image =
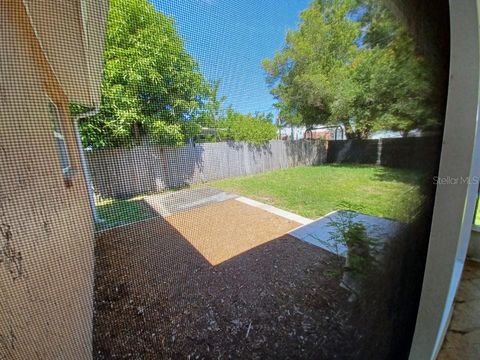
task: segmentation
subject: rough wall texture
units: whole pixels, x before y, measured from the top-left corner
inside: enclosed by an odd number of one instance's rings
[[[50,71],[31,29],[21,2],[12,0],[0,3],[0,151],[1,174],[0,179],[0,359],[85,359],[91,357],[93,266],[93,226],[78,152],[75,143],[72,123],[67,114],[67,100]],[[61,170],[49,115],[47,95],[56,103],[63,116],[63,130],[68,142],[71,163],[77,171],[69,187],[65,182]]]
[[[23,0],[29,15],[30,21],[39,40],[46,57],[54,70],[57,78],[69,99],[89,106],[94,107],[100,104],[100,87],[103,69],[104,31],[107,16],[108,0],[71,0],[67,1],[45,0]]]
[[[128,197],[133,195],[159,191],[217,179],[249,175],[284,168],[302,165],[316,165],[326,162],[326,141],[271,141],[264,146],[257,147],[243,143],[217,143],[199,144],[176,148],[164,148],[156,146],[140,146],[127,149],[121,148],[97,151],[87,154],[87,157],[95,191],[103,197]]]

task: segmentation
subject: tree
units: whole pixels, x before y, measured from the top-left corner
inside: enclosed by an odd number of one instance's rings
[[[230,106],[226,111],[225,117],[219,121],[218,125],[219,137],[224,140],[243,141],[256,145],[260,145],[268,141],[276,138],[278,129],[273,123],[273,115],[260,113],[254,115],[248,114],[242,114],[235,111]]]
[[[199,115],[197,119],[197,123],[203,127],[211,128],[215,128],[217,125],[219,120],[224,117],[223,105],[226,100],[226,96],[219,97],[218,93],[220,85],[220,81],[216,81],[212,84],[207,101],[204,104],[204,110]]]
[[[347,20],[346,17],[351,8],[346,2],[335,1],[336,7],[317,1],[301,14],[302,23],[298,31],[288,31],[286,39],[286,44],[283,50],[277,53],[272,60],[264,60],[263,65],[267,73],[267,82],[273,87],[272,92],[279,102],[280,116],[287,123],[311,125],[322,124],[336,124],[343,121],[348,121],[348,110],[351,97],[346,95],[354,90],[348,78],[345,65],[353,60],[356,49],[354,42],[358,38],[360,29],[359,24]]]
[[[270,60],[265,60],[263,64],[272,93],[278,101],[277,106],[280,110],[280,116],[286,123],[310,125],[343,125],[348,138],[366,138],[373,130],[399,130],[405,134],[414,129],[431,129],[438,124],[436,109],[430,101],[432,92],[432,72],[425,60],[416,55],[413,42],[397,21],[378,2],[370,1],[362,3],[352,0],[317,0],[301,14],[302,23],[297,31],[291,31],[287,34],[285,47]]]
[[[100,114],[81,123],[81,133],[84,144],[96,147],[109,147],[133,144],[139,141],[142,136],[147,136],[150,140],[169,145],[184,143],[187,138],[201,129],[194,121],[200,116],[212,90],[200,72],[197,64],[186,51],[182,40],[175,30],[173,20],[160,13],[146,0],[111,0],[107,27],[104,78],[102,85],[102,100]]]
[[[371,122],[376,124],[373,128],[400,131],[405,136],[413,129],[430,130],[436,129],[440,123],[441,111],[438,107],[435,94],[434,66],[416,53],[414,41],[404,28],[380,2],[372,0],[366,0],[365,12],[361,18],[362,28],[367,29],[364,33],[363,44],[358,57],[358,64],[353,75],[365,89],[359,95],[360,100],[357,107],[358,117],[371,117]],[[365,99],[366,93],[376,100],[367,106]],[[368,110],[371,114],[362,114],[362,110]]]

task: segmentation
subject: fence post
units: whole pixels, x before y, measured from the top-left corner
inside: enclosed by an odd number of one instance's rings
[[[382,140],[384,139],[379,139],[377,143],[377,156],[376,165],[381,165],[382,147]]]

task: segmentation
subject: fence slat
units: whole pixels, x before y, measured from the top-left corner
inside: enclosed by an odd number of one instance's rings
[[[250,175],[262,172],[303,165],[317,165],[325,162],[327,155],[327,141],[321,141],[303,140],[291,141],[274,140],[262,146],[256,146],[240,142],[211,143],[191,145],[180,147],[162,147],[153,145],[90,151],[86,155],[95,190],[98,194],[106,198],[111,197],[124,198],[146,193],[156,192],[198,183],[230,177]]]

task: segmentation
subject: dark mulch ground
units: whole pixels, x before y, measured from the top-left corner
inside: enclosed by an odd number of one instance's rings
[[[348,294],[338,286],[338,280],[324,274],[333,267],[334,258],[326,252],[288,236],[283,236],[247,251],[213,267],[168,221],[158,218],[105,232],[97,237],[96,249],[95,311],[94,328],[94,355],[95,359],[130,358],[155,359],[161,358],[184,359],[278,359],[282,358],[309,359],[338,359],[351,358],[355,344],[355,329],[348,325],[351,306],[347,301]]]

